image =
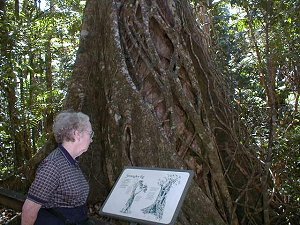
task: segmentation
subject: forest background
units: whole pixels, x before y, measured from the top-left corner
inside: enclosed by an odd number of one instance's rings
[[[296,0],[265,0],[259,1],[225,0],[223,1],[190,1],[200,26],[205,33],[208,46],[217,70],[227,79],[233,105],[251,135],[253,144],[258,145],[257,158],[270,167],[273,187],[269,192],[278,192],[282,198],[276,200],[284,209],[285,218],[299,217],[300,197],[300,120],[299,105],[300,83],[300,2]],[[13,174],[36,154],[50,136],[53,117],[61,110],[75,61],[85,1],[73,0],[22,0],[0,0],[0,32],[1,38],[0,47],[1,53],[0,66],[0,179],[4,180]]]

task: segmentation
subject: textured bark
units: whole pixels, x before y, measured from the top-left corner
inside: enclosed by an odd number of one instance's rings
[[[90,180],[92,188],[90,202],[102,202],[105,198],[124,166],[136,166],[191,169],[195,171],[195,178],[186,198],[179,216],[177,224],[187,225],[206,224],[261,224],[260,165],[248,149],[240,123],[229,103],[229,95],[226,91],[226,79],[216,72],[210,58],[206,39],[198,25],[187,1],[152,1],[148,0],[128,1],[88,0],[81,33],[81,41],[74,70],[64,108],[83,111],[90,116],[95,135],[91,148],[82,158],[82,164]],[[52,149],[45,148],[44,154]]]

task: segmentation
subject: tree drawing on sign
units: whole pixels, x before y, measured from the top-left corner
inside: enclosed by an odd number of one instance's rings
[[[165,180],[159,180],[158,185],[160,186],[160,190],[158,195],[154,203],[147,207],[141,210],[145,214],[151,214],[155,216],[157,220],[158,219],[161,220],[163,215],[164,210],[166,203],[167,196],[172,186],[177,185],[181,182],[179,182],[180,176],[176,175],[171,175],[169,174],[168,176],[163,179]]]
[[[147,185],[145,185],[143,184],[143,180],[140,180],[138,181],[134,184],[129,198],[126,203],[124,207],[121,211],[123,213],[130,213],[130,209],[136,196],[141,192],[144,192],[144,194],[147,190]]]

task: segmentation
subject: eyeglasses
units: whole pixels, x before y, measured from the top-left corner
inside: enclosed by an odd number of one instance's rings
[[[88,131],[88,135],[89,134],[91,139],[92,139],[94,135],[94,131],[89,131],[85,130],[87,133]]]

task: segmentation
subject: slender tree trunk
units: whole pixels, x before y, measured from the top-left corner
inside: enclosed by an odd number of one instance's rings
[[[6,12],[6,0],[0,0],[0,9],[2,12],[1,19],[1,23],[2,21],[2,20],[4,16],[4,15]]]
[[[15,16],[18,21],[19,18],[20,9],[19,4],[19,0],[15,0]]]
[[[50,33],[48,39],[46,43],[45,63],[46,86],[47,90],[47,103],[49,106],[46,111],[45,114],[45,130],[47,133],[51,133],[52,126],[52,122],[54,117],[53,106],[53,93],[52,95],[53,90],[53,86],[52,67],[52,59],[51,42],[52,36]],[[54,1],[50,0],[50,12],[54,14]]]
[[[46,44],[46,51],[45,62],[46,68],[45,72],[46,78],[47,98],[47,102],[48,106],[46,111],[45,114],[45,130],[47,133],[51,133],[52,127],[52,122],[54,118],[53,114],[53,93],[52,95],[53,90],[53,86],[52,67],[52,62],[51,43],[51,34]]]
[[[263,204],[263,216],[265,225],[270,225],[270,209],[269,204],[270,200],[268,187],[269,187],[268,182],[270,178],[270,171],[272,162],[273,148],[274,143],[276,136],[277,119],[278,113],[277,111],[278,107],[276,88],[276,69],[274,63],[270,41],[269,33],[271,29],[272,7],[272,1],[267,1],[265,15],[265,53],[265,64],[263,58],[258,46],[258,43],[255,37],[252,18],[251,15],[250,10],[248,6],[245,7],[247,15],[249,21],[249,25],[252,43],[254,44],[259,65],[262,84],[265,90],[266,99],[267,99],[269,125],[268,130],[269,130],[268,139],[268,146],[264,154],[265,171],[262,177],[263,185],[263,190],[262,192],[263,196],[262,200]]]

